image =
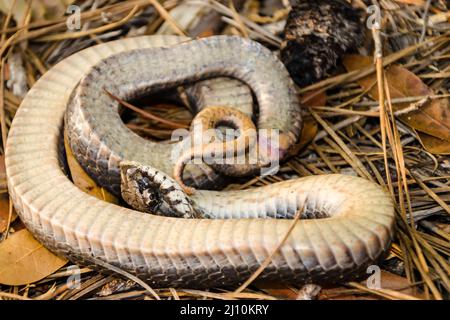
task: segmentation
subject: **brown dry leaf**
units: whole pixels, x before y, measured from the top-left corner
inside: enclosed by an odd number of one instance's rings
[[[423,133],[417,132],[420,138],[422,144],[427,151],[434,154],[449,155],[450,153],[450,142],[447,140],[442,139]]]
[[[421,293],[417,292],[412,288],[411,288],[407,278],[406,278],[384,270],[381,270],[381,288],[386,289],[398,291],[404,294],[407,294],[421,299],[425,299],[425,296]],[[365,282],[362,283],[365,284]]]
[[[7,227],[9,214],[9,199],[2,194],[1,196],[0,194],[0,233],[1,233],[5,232]]]
[[[327,98],[325,92],[321,92],[311,91],[300,98],[303,108],[302,112],[303,120],[303,126],[301,134],[300,142],[296,145],[292,153],[296,154],[305,147],[313,140],[316,135],[318,131],[318,125],[316,120],[312,117],[307,109],[311,107],[318,106],[325,106]]]
[[[301,104],[308,108],[318,106],[325,106],[326,104],[327,98],[326,93],[322,91],[322,92],[317,93],[317,91],[309,91],[300,98]]]
[[[298,293],[294,290],[290,288],[286,285],[276,282],[270,281],[255,281],[254,285],[256,285],[259,289],[263,291],[267,294],[269,295],[280,299],[293,300],[297,299]]]
[[[351,293],[352,289],[340,286],[336,287],[330,288],[324,288],[320,291],[318,299],[321,300],[376,300],[383,299],[370,293],[366,293],[362,292],[358,294]],[[426,298],[423,294],[416,292],[411,288],[407,279],[384,270],[381,270],[381,288],[384,289],[398,291],[401,293],[413,296],[422,299]],[[272,296],[282,299],[297,299],[298,293],[287,286],[281,284],[269,282],[264,282],[260,283],[257,283],[257,287]],[[366,287],[366,280],[359,282]]]
[[[24,285],[38,281],[59,269],[68,262],[66,260],[55,255],[47,249],[30,234],[25,228],[12,234],[4,241],[0,245],[0,283],[7,285]]]
[[[314,118],[310,115],[308,115],[303,117],[303,126],[299,143],[295,146],[295,151],[292,153],[296,154],[302,149],[308,145],[314,138],[316,135],[318,131],[318,125]]]
[[[7,193],[3,194],[0,194],[0,233],[1,233],[5,232],[8,224],[9,216],[9,197]],[[13,208],[12,214],[10,223],[11,222],[12,222],[18,217]]]
[[[335,287],[333,288],[323,288],[320,293],[318,299],[319,300],[380,300],[380,298],[372,295],[364,294],[356,294],[352,293],[352,291],[345,287]]]
[[[422,143],[427,150],[433,153],[441,153],[438,151],[443,151],[443,153],[448,153],[450,142],[450,109],[448,99],[445,98],[441,99],[432,99],[419,106],[415,109],[398,116],[401,121],[418,131]],[[423,83],[421,79],[407,69],[397,65],[391,65],[385,69],[385,73],[388,83],[391,99],[416,96],[427,96],[434,95],[433,90]],[[356,70],[371,65],[373,61],[372,57],[353,55],[345,56],[344,63],[345,67],[350,71]],[[370,89],[369,94],[373,99],[378,100],[378,92],[377,87],[372,85],[376,80],[376,75],[370,75],[357,81],[364,89]],[[399,103],[393,105],[395,111],[402,110],[413,105],[410,103]],[[444,142],[442,147],[436,147],[440,140]],[[428,137],[430,136],[440,139],[438,140]],[[429,136],[423,136],[424,133]]]
[[[73,182],[76,186],[85,192],[99,199],[112,203],[118,204],[119,202],[117,198],[110,193],[105,189],[101,187],[86,173],[76,160],[68,143],[66,134],[64,134],[64,141],[67,159],[69,167]]]

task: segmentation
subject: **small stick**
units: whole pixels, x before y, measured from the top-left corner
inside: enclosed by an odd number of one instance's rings
[[[165,124],[176,129],[183,128],[187,129],[189,127],[185,125],[170,121],[159,117],[141,109],[136,107],[129,103],[115,96],[106,89],[104,87],[104,92],[110,97],[118,102],[124,106],[138,113],[144,117],[148,119],[157,121]]]
[[[233,292],[236,293],[240,293],[258,277],[270,263],[273,257],[279,250],[286,241],[291,234],[297,224],[297,223],[301,216],[302,210],[303,212],[304,207],[300,208],[302,209],[297,210],[297,211],[293,220],[287,231],[280,242],[277,246],[254,273],[238,288]]]

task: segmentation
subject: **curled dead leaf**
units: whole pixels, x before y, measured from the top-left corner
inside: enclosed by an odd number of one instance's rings
[[[325,106],[327,98],[325,92],[321,92],[311,91],[300,98],[301,102],[304,107],[302,110],[303,122],[303,126],[299,143],[297,144],[291,154],[296,154],[302,149],[312,142],[318,131],[318,126],[317,121],[313,118],[308,110],[308,108],[316,106]]]
[[[432,136],[425,133],[417,132],[420,138],[422,144],[425,149],[429,152],[434,154],[449,155],[450,153],[450,142],[447,140]]]
[[[429,152],[436,153],[448,153],[450,142],[450,110],[448,98],[442,98],[440,99],[426,99],[421,103],[397,103],[393,105],[394,111],[398,113],[397,117],[405,124],[418,131],[422,143]],[[385,74],[391,99],[399,98],[423,96],[425,97],[434,95],[434,91],[430,88],[418,77],[413,73],[406,69],[398,65],[391,65],[385,69]],[[372,57],[353,55],[345,56],[344,64],[348,71],[352,71],[369,66],[374,63]],[[359,85],[366,90],[373,99],[378,100],[378,91],[377,86],[372,85],[376,82],[376,75],[373,74],[358,80]],[[436,146],[442,140],[442,146]]]
[[[303,105],[308,108],[316,106],[325,106],[327,99],[325,92],[321,91],[310,91],[303,95],[300,100],[302,104]]]
[[[300,141],[295,147],[295,151],[292,153],[296,154],[299,151],[305,147],[311,142],[312,142],[318,131],[318,125],[314,118],[310,115],[303,117],[304,123],[303,122],[303,127],[301,133]]]

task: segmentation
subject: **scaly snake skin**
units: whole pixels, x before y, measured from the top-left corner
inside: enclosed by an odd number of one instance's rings
[[[99,200],[81,191],[68,179],[60,167],[58,143],[62,132],[64,115],[71,95],[82,77],[96,64],[119,52],[173,44],[181,41],[175,37],[141,37],[120,40],[92,47],[75,54],[56,65],[41,78],[28,93],[14,119],[7,142],[6,163],[9,191],[16,209],[28,229],[49,249],[68,258],[74,262],[90,266],[100,260],[135,274],[155,287],[206,287],[236,284],[249,277],[279,244],[293,222],[285,219],[186,219],[165,217],[142,213]],[[243,191],[197,193],[194,202],[203,202],[203,211],[215,213],[219,217],[245,213],[245,217],[286,215],[302,208],[302,220],[298,222],[287,240],[276,253],[260,278],[301,283],[313,282],[319,284],[351,278],[366,270],[367,266],[376,262],[388,248],[393,236],[394,212],[390,197],[377,185],[357,177],[337,175],[322,175],[286,181],[275,185]],[[305,219],[312,217],[323,219]]]
[[[292,81],[285,67],[272,52],[258,43],[238,37],[217,36],[195,41],[186,41],[176,46],[134,50],[130,50],[122,54],[113,55],[97,64],[83,77],[68,107],[66,123],[70,145],[79,162],[91,176],[95,177],[101,185],[115,194],[120,196],[120,181],[119,164],[124,159],[134,161],[157,168],[166,173],[172,173],[175,162],[171,160],[176,143],[170,145],[152,142],[130,133],[118,114],[118,103],[108,95],[104,94],[104,90],[124,100],[129,100],[160,89],[165,89],[190,82],[218,76],[229,76],[247,83],[254,93],[258,103],[257,129],[278,129],[280,133],[279,141],[281,157],[285,156],[298,140],[302,123],[298,98]],[[256,170],[258,166],[241,166],[242,170],[235,175],[244,175]],[[272,141],[261,142],[271,145]]]

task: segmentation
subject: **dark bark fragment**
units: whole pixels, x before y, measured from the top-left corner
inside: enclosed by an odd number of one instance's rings
[[[304,86],[322,79],[331,68],[335,66],[339,58],[346,52],[359,46],[363,41],[364,36],[363,11],[353,7],[343,0],[320,0],[316,1],[299,1],[291,8],[283,34],[284,39],[281,49],[281,59],[288,69],[294,81],[300,86]]]

